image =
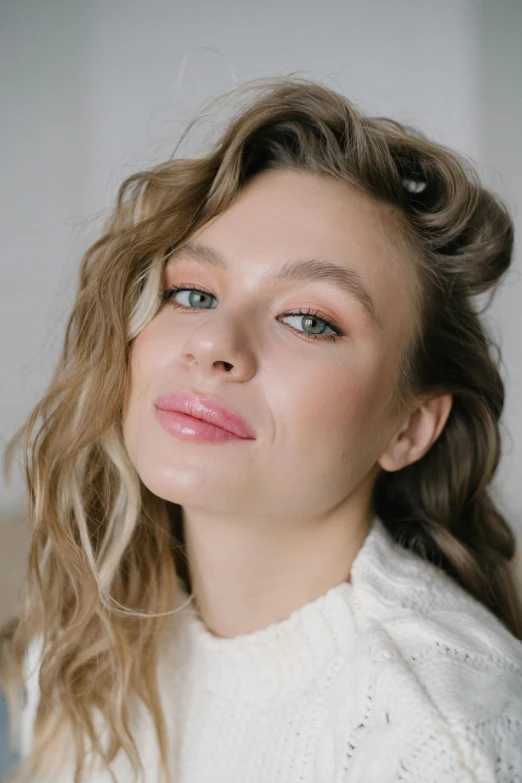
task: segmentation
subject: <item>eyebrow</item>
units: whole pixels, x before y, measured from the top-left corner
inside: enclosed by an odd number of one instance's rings
[[[380,329],[381,325],[375,303],[367,289],[360,274],[354,269],[338,265],[331,261],[314,258],[303,258],[292,261],[286,261],[273,277],[278,280],[301,282],[311,281],[325,282],[334,286],[355,298],[361,304],[372,323]],[[198,262],[206,264],[222,269],[228,269],[228,261],[222,253],[206,244],[187,242],[172,253],[169,260],[183,254]]]

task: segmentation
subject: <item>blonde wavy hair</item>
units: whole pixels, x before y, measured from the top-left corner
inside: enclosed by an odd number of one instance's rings
[[[1,676],[15,714],[28,646],[37,635],[44,641],[38,681],[41,693],[31,752],[15,773],[17,782],[43,778],[64,728],[74,740],[77,783],[83,779],[89,745],[108,770],[118,751],[126,752],[137,775],[143,769],[131,728],[131,712],[139,702],[149,710],[157,734],[161,771],[171,781],[167,751],[168,741],[156,676],[162,641],[176,607],[177,574],[187,581],[180,507],[154,496],[141,482],[125,450],[122,433],[122,412],[128,391],[129,351],[134,339],[160,309],[164,264],[171,253],[209,220],[229,207],[247,181],[266,168],[296,169],[340,181],[375,200],[396,207],[398,235],[404,238],[420,288],[417,329],[397,368],[397,397],[453,395],[453,406],[443,432],[423,458],[396,472],[381,472],[375,484],[373,497],[375,510],[397,542],[441,568],[500,619],[516,638],[522,639],[522,609],[511,569],[517,539],[492,497],[490,485],[501,455],[500,419],[504,403],[504,387],[499,370],[500,353],[484,326],[473,296],[494,290],[512,261],[513,224],[502,201],[482,187],[470,162],[415,130],[386,118],[365,116],[341,94],[317,82],[291,75],[248,82],[212,102],[205,112],[238,97],[242,103],[205,155],[171,159],[127,178],[118,190],[117,202],[100,239],[89,248],[81,262],[78,291],[67,326],[62,353],[45,394],[9,443],[4,463],[7,478],[15,445],[22,443],[32,534],[22,612],[2,632]],[[102,716],[105,741],[101,740],[96,716]],[[181,143],[197,120],[197,116],[182,134]]]

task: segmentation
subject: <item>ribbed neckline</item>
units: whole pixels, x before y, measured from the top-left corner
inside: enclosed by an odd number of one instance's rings
[[[371,555],[376,539],[380,539],[386,532],[380,519],[375,516],[366,537],[353,562],[350,572],[350,580],[334,586],[325,593],[291,613],[287,618],[252,632],[231,637],[217,637],[207,628],[182,582],[178,578],[180,603],[186,604],[181,612],[179,628],[183,629],[179,641],[183,646],[185,664],[196,680],[210,690],[236,698],[239,692],[244,699],[265,699],[276,698],[289,691],[301,689],[312,680],[319,678],[341,657],[346,657],[356,644],[352,599],[359,572],[364,572],[366,561]]]

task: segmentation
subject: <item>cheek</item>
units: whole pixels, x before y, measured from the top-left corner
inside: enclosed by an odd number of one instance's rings
[[[150,403],[149,391],[160,374],[162,368],[168,361],[169,353],[168,349],[169,341],[159,333],[154,320],[136,337],[131,347],[129,355],[129,374],[128,385],[123,415],[123,431],[125,443],[131,457],[135,460],[136,445],[140,426],[140,416],[144,416],[144,407]]]
[[[380,356],[367,355],[359,364],[351,363],[349,370],[344,367],[330,368],[328,372],[313,374],[301,388],[298,404],[290,405],[290,415],[293,421],[292,431],[297,433],[300,441],[306,441],[308,445],[324,446],[325,451],[333,452],[340,458],[356,452],[373,454],[385,426],[391,387],[390,369]]]
[[[172,363],[172,358],[179,348],[176,342],[176,334],[170,334],[166,327],[164,319],[160,313],[145,327],[135,339],[131,348],[129,362],[132,391],[131,396],[135,397],[144,394],[160,375],[163,369]]]
[[[325,422],[343,429],[343,422],[346,427],[361,425],[370,417],[374,415],[379,400],[383,398],[383,388],[387,387],[383,375],[382,368],[367,363],[358,367],[352,365],[348,372],[344,367],[337,372],[332,371],[327,373],[323,378],[317,378],[309,388],[309,409],[306,415],[311,415],[317,423]]]

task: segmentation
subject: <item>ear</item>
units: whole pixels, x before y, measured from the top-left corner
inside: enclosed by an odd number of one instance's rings
[[[386,471],[396,471],[420,459],[425,454],[440,435],[451,410],[453,400],[452,395],[449,394],[427,400],[417,405],[401,428],[390,441],[385,451],[378,460],[378,464]]]

